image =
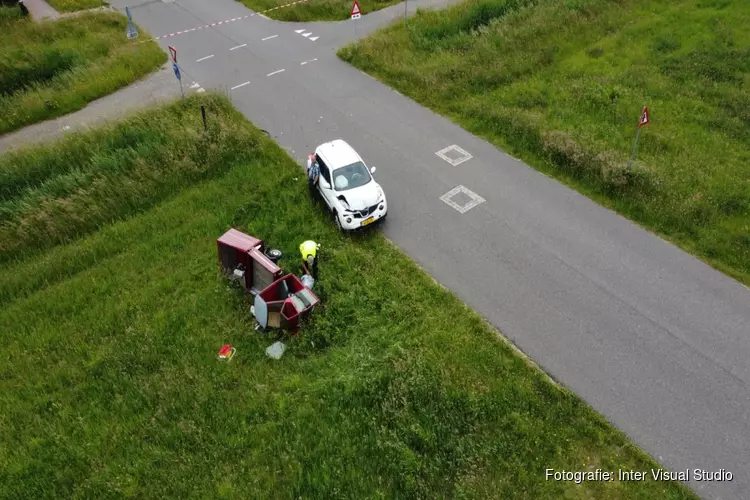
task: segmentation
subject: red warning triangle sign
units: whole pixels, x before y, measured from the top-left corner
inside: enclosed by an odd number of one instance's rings
[[[360,7],[357,0],[355,0],[352,7],[351,14],[352,17],[357,16],[359,16],[361,14]]]
[[[649,124],[649,115],[648,108],[644,106],[640,119],[639,124],[639,128],[641,127]]]

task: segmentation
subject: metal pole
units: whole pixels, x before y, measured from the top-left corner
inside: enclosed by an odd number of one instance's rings
[[[633,160],[635,155],[636,149],[637,146],[641,128],[640,125],[637,130],[636,136],[634,144],[628,165],[628,170],[630,170],[632,165]]]
[[[406,27],[407,21],[407,14],[408,4],[408,0],[405,0],[404,20],[404,24]]]
[[[356,27],[357,25],[357,19],[354,19],[354,28],[355,44],[355,48],[358,48],[358,40]]]
[[[182,86],[181,77],[179,80],[181,91],[182,98],[184,101],[185,96],[184,95],[183,84]]]
[[[203,122],[204,127],[204,131],[207,130],[207,125],[206,114],[205,105],[201,105],[201,111]]]

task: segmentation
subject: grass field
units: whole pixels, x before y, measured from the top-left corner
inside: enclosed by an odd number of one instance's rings
[[[72,135],[61,142],[0,157],[3,233],[0,274],[0,497],[5,498],[337,498],[693,498],[680,484],[663,482],[545,482],[543,469],[648,468],[656,465],[575,396],[555,386],[507,346],[483,321],[435,283],[377,233],[350,239],[339,236],[328,218],[311,210],[301,170],[282,150],[240,116],[225,99],[207,93],[84,135]],[[286,253],[281,265],[291,269],[300,240],[311,237],[322,244],[320,279],[314,289],[325,303],[279,361],[268,360],[263,351],[274,339],[253,331],[247,298],[217,272],[216,238],[231,226],[258,236]],[[230,364],[216,360],[216,351],[227,342],[239,349]],[[202,132],[199,106],[206,103],[210,130]]]
[[[127,17],[114,13],[85,13],[72,18],[36,23],[20,17],[19,8],[0,7],[0,45],[3,49],[0,59],[0,116],[0,135],[31,124],[79,110],[92,101],[131,83],[152,71],[166,61],[167,55],[155,44],[142,44],[136,48],[128,43],[125,34]]]
[[[104,6],[107,3],[102,0],[46,0],[48,4],[61,13],[79,11],[81,10],[92,9]]]
[[[673,241],[746,284],[750,284],[750,30],[750,10],[743,0],[682,0],[671,2],[652,0],[473,0],[439,13],[422,13],[410,21],[407,30],[399,23],[339,53],[341,57],[400,91],[542,170]],[[633,170],[626,169],[642,106],[648,105],[652,124],[642,130]]]
[[[256,12],[261,12],[268,17],[276,20],[294,22],[327,21],[337,21],[349,19],[353,0],[307,0],[301,3],[286,7],[295,0],[237,0]],[[402,0],[360,0],[359,4],[363,15],[398,3]],[[280,6],[284,7],[273,10],[269,10]]]

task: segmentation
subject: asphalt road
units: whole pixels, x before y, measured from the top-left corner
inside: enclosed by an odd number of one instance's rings
[[[156,36],[179,33],[158,39],[156,43],[176,46],[185,80],[228,92],[237,108],[258,126],[266,130],[302,164],[316,144],[340,137],[352,144],[376,172],[388,196],[390,211],[385,234],[437,279],[498,328],[553,377],[576,392],[662,464],[673,470],[697,469],[730,471],[735,479],[723,482],[688,481],[688,485],[705,498],[748,498],[750,454],[750,290],[625,219],[539,173],[337,59],[334,50],[354,39],[353,23],[278,23],[256,15],[234,0],[178,0],[173,2],[153,1],[131,7],[136,22]],[[403,16],[403,4],[362,18],[356,30],[360,36]],[[468,201],[457,196],[453,207],[440,197],[461,185],[484,199],[464,213],[456,209]],[[454,144],[473,156],[454,167],[435,153]],[[410,11],[427,3],[409,1]],[[123,0],[114,0],[115,7],[124,8]]]

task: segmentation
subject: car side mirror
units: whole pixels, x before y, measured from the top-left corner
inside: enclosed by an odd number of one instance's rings
[[[373,174],[374,174],[375,170],[376,172],[376,168],[374,165],[372,168],[371,166],[370,173]]]
[[[330,189],[331,187],[327,180],[326,180],[321,176],[319,179],[319,183],[322,188],[326,189]]]

